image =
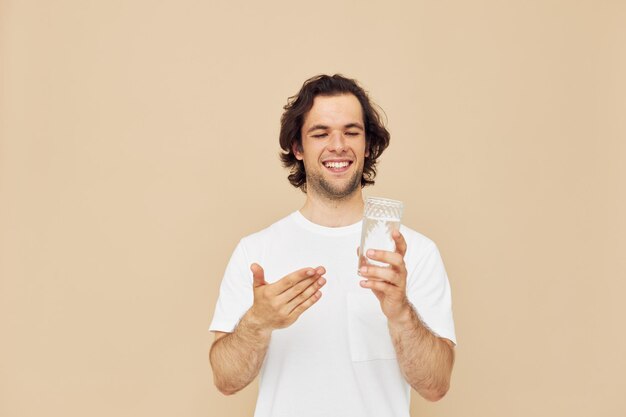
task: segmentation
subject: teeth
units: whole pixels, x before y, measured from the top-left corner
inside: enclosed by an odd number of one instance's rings
[[[349,165],[349,162],[345,161],[346,162],[326,162],[325,165],[326,167],[331,168],[343,168]]]

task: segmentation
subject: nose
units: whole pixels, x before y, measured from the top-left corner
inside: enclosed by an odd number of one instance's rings
[[[340,132],[336,131],[333,131],[330,136],[330,140],[328,146],[329,150],[334,151],[338,153],[340,153],[344,151],[346,146],[345,139],[344,135]]]

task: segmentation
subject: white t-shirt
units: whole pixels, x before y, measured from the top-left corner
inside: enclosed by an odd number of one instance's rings
[[[359,285],[361,278],[357,273],[358,258],[355,251],[360,242],[361,222],[343,227],[329,228],[312,223],[297,211],[265,229],[242,239],[237,246],[226,269],[210,331],[232,332],[240,319],[253,303],[251,264],[256,262],[264,268],[266,281],[271,283],[296,270],[306,267],[325,266],[327,273],[321,299],[305,312],[289,327],[273,331],[261,372],[255,417],[409,417],[410,387],[401,374],[385,318],[375,294]],[[451,306],[450,285],[439,253],[433,241],[403,225],[400,230],[407,242],[405,261],[408,273],[406,294],[423,321],[437,335],[456,342]]]

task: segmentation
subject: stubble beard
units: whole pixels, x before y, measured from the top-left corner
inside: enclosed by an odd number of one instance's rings
[[[361,184],[362,170],[357,170],[345,185],[337,186],[329,181],[320,174],[316,172],[316,173],[307,174],[307,189],[312,191],[324,198],[335,201],[346,199],[351,196],[359,189]]]

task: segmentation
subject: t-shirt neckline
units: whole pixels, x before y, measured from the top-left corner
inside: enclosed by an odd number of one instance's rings
[[[333,236],[342,236],[360,232],[362,225],[362,220],[359,221],[350,225],[337,227],[329,227],[320,225],[313,222],[308,219],[298,210],[292,213],[291,218],[300,226],[315,233]]]

